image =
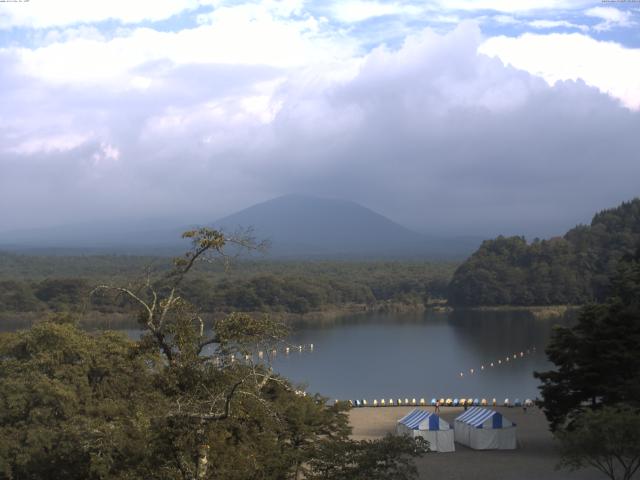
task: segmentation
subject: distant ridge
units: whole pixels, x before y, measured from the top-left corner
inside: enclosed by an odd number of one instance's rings
[[[300,195],[284,195],[249,207],[213,222],[204,219],[198,223],[232,232],[241,227],[252,228],[258,240],[268,239],[272,243],[265,258],[281,259],[463,259],[482,243],[480,238],[441,238],[427,236],[413,231],[368,208],[351,201]],[[172,256],[180,254],[189,246],[181,237],[181,233],[195,226],[196,222],[190,225],[174,219],[123,220],[85,222],[77,224],[0,233],[0,250],[40,255],[123,254]]]

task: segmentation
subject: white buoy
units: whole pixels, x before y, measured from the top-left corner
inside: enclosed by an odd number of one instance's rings
[[[303,347],[301,344],[299,347],[299,352],[302,352],[303,348]]]
[[[501,364],[503,362],[500,360],[498,360],[498,364]]]
[[[285,353],[288,355],[290,352],[290,348],[288,347],[285,348]]]
[[[491,361],[490,367],[494,367],[494,363],[492,362]]]
[[[485,368],[483,364],[481,367],[481,370],[484,370]]]
[[[465,376],[464,375],[463,371],[462,373],[461,371],[459,375],[461,376],[459,377],[461,377]]]
[[[470,369],[470,373],[473,374],[474,374],[474,369],[472,369],[474,368]]]

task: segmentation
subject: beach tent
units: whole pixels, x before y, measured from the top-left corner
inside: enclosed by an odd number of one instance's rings
[[[407,434],[414,438],[421,437],[428,441],[432,451],[443,452],[452,452],[455,450],[454,445],[454,435],[449,423],[443,420],[437,415],[428,411],[419,409],[414,409],[397,422],[397,434]]]
[[[489,409],[478,407],[473,407],[468,410],[456,418],[454,422],[454,429],[455,441],[474,449],[516,449],[516,425],[504,417],[498,412]]]

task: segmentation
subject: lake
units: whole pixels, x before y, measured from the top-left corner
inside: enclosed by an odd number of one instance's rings
[[[317,392],[332,399],[372,399],[425,398],[473,398],[522,399],[538,397],[538,381],[533,378],[533,372],[549,369],[552,365],[547,361],[544,351],[554,324],[570,325],[574,315],[551,319],[537,319],[527,311],[455,311],[447,313],[430,312],[406,314],[393,313],[346,316],[330,322],[311,322],[296,324],[288,341],[292,346],[315,344],[312,353],[307,348],[301,353],[291,347],[291,354],[278,353],[273,363],[275,369],[296,383],[306,385],[305,390],[311,393]],[[140,329],[123,329],[132,339],[140,336]],[[0,330],[14,330],[17,326],[3,321]]]
[[[295,328],[290,340],[292,344],[314,344],[313,352],[293,352],[288,355],[278,354],[273,367],[293,381],[308,384],[307,391],[320,393],[331,398],[351,399],[412,398],[458,398],[495,397],[500,401],[506,398],[534,398],[539,395],[537,387],[539,383],[533,376],[533,371],[541,371],[551,367],[544,353],[554,324],[570,324],[571,317],[551,319],[537,319],[528,312],[520,311],[460,311],[451,313],[377,314],[346,317],[329,324],[305,325]]]

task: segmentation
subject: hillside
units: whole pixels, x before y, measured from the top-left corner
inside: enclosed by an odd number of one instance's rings
[[[527,243],[523,237],[499,237],[493,240],[485,241],[473,255],[457,269],[449,286],[448,297],[451,304],[459,306],[580,304],[605,298],[610,287],[608,280],[616,270],[619,261],[623,256],[633,254],[640,245],[640,199],[636,198],[617,207],[603,211],[595,215],[590,225],[581,225],[574,228],[561,237]]]
[[[255,205],[215,222],[215,226],[231,231],[241,227],[253,226],[255,237],[268,239],[271,244],[269,254],[274,257],[351,258],[414,258],[419,257],[442,258],[460,258],[472,251],[479,242],[476,238],[442,239],[425,236],[410,230],[367,208],[350,201],[295,195],[286,195]]]

